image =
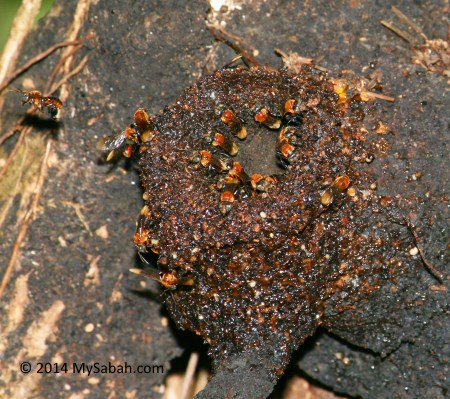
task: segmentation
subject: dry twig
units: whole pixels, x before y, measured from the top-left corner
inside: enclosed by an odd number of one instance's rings
[[[282,50],[278,48],[274,48],[275,53],[281,57],[284,65],[287,69],[295,73],[297,73],[302,66],[307,66],[325,73],[330,72],[325,68],[316,64],[315,63],[313,58],[305,57],[301,56],[294,52],[289,52],[289,55]]]
[[[225,31],[217,26],[209,25],[208,24],[208,28],[215,39],[226,44],[231,48],[238,54],[242,56],[242,59],[248,67],[254,67],[259,65],[255,58],[248,53],[242,46],[242,40],[238,37]]]
[[[0,94],[6,88],[10,85],[10,83],[27,70],[32,66],[37,63],[49,56],[52,53],[59,48],[69,46],[77,46],[83,43],[81,40],[77,40],[73,41],[64,41],[56,44],[52,46],[45,51],[39,54],[31,59],[21,67],[14,71],[11,75],[7,76],[0,86]]]
[[[88,60],[88,56],[85,56],[78,65],[77,67],[76,67],[71,71],[67,74],[51,88],[50,93],[54,93],[57,90],[71,78],[82,70],[86,64]]]
[[[433,277],[435,277],[442,285],[443,281],[443,277],[444,277],[443,273],[436,269],[434,265],[432,264],[426,259],[420,244],[420,241],[418,235],[415,230],[415,228],[409,220],[406,220],[406,224],[412,235],[422,261],[426,267]]]
[[[185,375],[183,382],[180,398],[181,399],[187,399],[189,398],[189,394],[192,388],[192,384],[194,377],[195,372],[198,364],[199,359],[199,355],[198,352],[192,352],[190,356]]]

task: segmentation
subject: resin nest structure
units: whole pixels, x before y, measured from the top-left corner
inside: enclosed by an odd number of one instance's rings
[[[273,346],[276,360],[267,366],[274,374],[281,373],[288,362],[291,352],[322,324],[333,323],[326,316],[327,307],[338,313],[351,308],[378,288],[381,283],[404,270],[409,242],[400,238],[400,230],[383,215],[389,200],[361,191],[366,181],[358,165],[370,159],[361,128],[364,116],[363,105],[357,92],[353,93],[341,82],[306,67],[296,75],[283,70],[256,67],[220,70],[198,81],[160,114],[149,118],[145,125],[150,131],[140,143],[140,173],[145,203],[138,221],[135,242],[140,252],[157,253],[157,279],[165,286],[164,301],[179,327],[194,331],[209,343],[213,357],[218,360],[269,344]]]

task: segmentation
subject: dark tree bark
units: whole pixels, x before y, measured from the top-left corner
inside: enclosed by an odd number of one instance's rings
[[[272,50],[276,47],[320,60],[319,64],[336,75],[345,68],[365,77],[376,71],[380,75],[384,94],[394,96],[397,102],[378,105],[368,120],[385,122],[390,144],[388,155],[371,165],[379,193],[398,197],[403,213],[413,222],[423,254],[444,276],[441,285],[425,267],[399,281],[399,293],[382,289],[350,316],[359,320],[357,326],[344,316],[329,314],[326,327],[299,349],[298,357],[291,362],[315,380],[337,392],[362,398],[409,397],[445,398],[449,391],[450,326],[448,320],[448,189],[449,77],[412,64],[414,52],[410,45],[382,26],[378,21],[394,17],[389,7],[370,1],[339,3],[324,1],[256,2],[218,14],[204,1],[137,2],[103,1],[57,1],[52,14],[41,20],[21,54],[19,64],[67,37],[75,26],[85,45],[72,56],[72,70],[87,56],[89,60],[58,94],[64,97],[64,110],[56,123],[40,118],[27,121],[34,126],[0,183],[0,205],[5,213],[0,239],[0,264],[5,273],[27,210],[33,207],[33,214],[1,300],[0,393],[8,397],[68,397],[76,393],[92,398],[119,397],[161,397],[160,387],[172,361],[188,346],[179,342],[159,300],[158,284],[152,283],[143,291],[138,278],[129,275],[128,269],[139,264],[132,241],[136,218],[143,203],[135,163],[121,163],[116,169],[99,162],[98,139],[130,124],[135,108],[143,106],[153,114],[174,101],[182,90],[202,75],[228,63],[235,53],[225,46],[217,46],[204,21],[218,19],[227,21],[226,29],[244,40],[250,51],[259,50],[259,61],[278,68],[282,63]],[[218,366],[209,386],[197,396],[202,399],[223,397],[260,398],[268,395],[276,382],[264,365],[266,355],[252,359],[252,353]],[[389,1],[414,20],[430,38],[448,38],[448,6],[445,1],[415,1]],[[83,374],[72,372],[72,364],[91,364],[163,365],[165,373]],[[30,84],[41,91],[63,51],[59,50],[23,74],[13,85],[20,88]],[[24,112],[15,93],[2,93],[8,98],[1,111],[3,132],[12,127]],[[36,374],[37,362],[68,364],[67,373]],[[33,187],[40,173],[43,180],[39,201],[33,205]],[[20,373],[19,364],[29,360],[35,369],[29,374]],[[7,154],[15,144],[16,135],[2,145]]]

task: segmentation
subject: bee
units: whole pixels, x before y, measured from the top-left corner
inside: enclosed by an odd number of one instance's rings
[[[134,243],[138,249],[139,252],[147,252],[148,245],[150,236],[150,231],[148,227],[147,228],[148,223],[151,219],[151,215],[149,209],[146,204],[141,210],[138,220],[136,230],[134,236]]]
[[[266,108],[261,108],[254,116],[255,121],[261,123],[270,129],[275,130],[280,128],[282,120],[273,114]]]
[[[139,107],[134,114],[134,123],[131,124],[120,133],[101,138],[97,144],[97,148],[102,151],[109,152],[106,160],[109,161],[113,158],[116,153],[123,148],[123,155],[128,158],[130,158],[135,147],[149,141],[153,138],[155,129],[145,109]]]
[[[149,239],[150,230],[147,228],[143,226],[142,218],[139,218],[138,225],[135,232],[134,237],[134,243],[136,247],[137,247],[139,252],[143,253],[147,252],[147,248]]]
[[[229,168],[227,164],[223,160],[207,151],[201,151],[200,154],[200,163],[203,167],[212,169],[216,171],[218,173],[222,173],[228,170],[229,170]]]
[[[247,136],[247,130],[245,126],[243,126],[243,121],[235,115],[235,114],[232,110],[228,109],[222,113],[221,120],[224,123],[228,126],[232,134],[242,140],[246,138]]]
[[[124,130],[120,133],[111,135],[100,139],[97,144],[97,148],[102,151],[109,152],[106,160],[109,162],[114,156],[117,152],[123,148],[123,155],[128,158],[130,158],[133,152],[133,146],[139,143],[139,139],[138,132],[130,126]]]
[[[250,184],[252,188],[256,191],[261,192],[267,192],[270,186],[276,183],[276,179],[274,177],[268,176],[264,176],[260,174],[255,174],[250,177]]]
[[[292,159],[295,155],[295,149],[294,145],[296,140],[295,133],[295,129],[291,127],[285,127],[280,131],[277,143],[277,154],[284,166],[285,165],[290,163]]]
[[[281,160],[284,166],[288,166],[284,163],[290,164],[290,160],[295,154],[295,147],[291,144],[290,144],[288,140],[284,139],[278,142],[277,147],[277,154]]]
[[[138,108],[135,112],[134,117],[135,123],[131,125],[139,134],[140,141],[144,143],[150,141],[153,137],[155,128],[147,112],[144,108]]]
[[[63,106],[62,102],[59,98],[48,96],[50,97],[43,96],[41,92],[37,91],[30,91],[28,92],[20,90],[16,90],[23,95],[22,105],[29,104],[34,106],[41,111],[42,111],[46,108],[49,114],[54,121],[58,112]]]
[[[233,166],[229,172],[229,176],[239,179],[240,182],[244,185],[250,185],[250,178],[244,170],[242,166],[239,162],[233,162]]]
[[[220,133],[215,133],[214,140],[212,141],[212,145],[216,147],[218,147],[225,151],[228,155],[233,156],[237,155],[238,151],[238,146],[231,140],[227,138],[223,135]]]
[[[239,162],[234,162],[232,167],[219,186],[221,193],[219,205],[221,212],[224,214],[228,213],[231,210],[233,202],[235,201],[235,195],[239,188],[239,187],[243,186],[245,190],[251,186],[251,179],[244,170]]]
[[[147,248],[150,248],[152,252],[157,253],[159,252],[159,240],[154,236],[153,225],[150,211],[147,205],[143,205],[145,206],[142,208],[138,219],[134,237],[133,236],[134,243],[138,251],[139,256],[146,262],[146,260],[141,254],[148,253]]]
[[[187,276],[179,278],[177,276],[176,271],[169,272],[159,273],[153,269],[143,269],[133,268],[128,270],[135,274],[146,277],[158,282],[162,285],[169,290],[174,290],[180,285],[189,287],[194,285],[194,280],[191,276]]]
[[[227,175],[223,180],[221,191],[219,206],[221,213],[224,214],[228,213],[232,209],[232,205],[235,200],[235,195],[239,186],[241,185],[241,181],[236,177],[230,176],[232,175]]]
[[[341,193],[349,187],[350,181],[348,176],[344,175],[337,177],[333,182],[330,187],[325,190],[322,194],[320,200],[322,205],[326,207],[332,204],[335,198]]]
[[[303,116],[301,113],[301,102],[297,100],[293,99],[289,99],[285,102],[282,119],[285,124],[290,125],[300,125],[302,122]]]

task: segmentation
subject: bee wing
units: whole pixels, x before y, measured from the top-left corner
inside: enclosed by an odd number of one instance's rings
[[[121,132],[121,133],[114,135],[109,136],[100,138],[100,139],[97,144],[97,148],[102,151],[111,151],[116,149],[122,146],[124,143],[126,139],[124,132]]]
[[[131,268],[133,269],[129,269],[129,271],[135,274],[142,276],[147,277],[151,279],[156,281],[161,282],[161,279],[159,273],[152,269],[143,269]]]

